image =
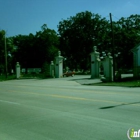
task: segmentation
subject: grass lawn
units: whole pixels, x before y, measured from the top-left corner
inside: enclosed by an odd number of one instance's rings
[[[50,78],[50,77],[43,74],[23,74],[25,75],[21,75],[19,79],[43,79]],[[16,75],[15,74],[11,75],[7,75],[7,79],[6,76],[4,74],[2,75],[0,75],[0,81],[11,80],[16,79]]]
[[[0,75],[0,81],[10,80],[15,79],[16,79],[16,76],[14,75],[7,75],[7,79],[5,75]]]
[[[125,77],[127,78],[123,78],[119,81],[115,82],[108,82],[96,83],[92,85],[106,86],[116,86],[129,87],[140,87],[140,77],[139,79],[135,79],[132,77]]]
[[[140,87],[140,80],[138,81],[134,81],[120,82],[115,82],[101,83],[94,84],[92,85],[106,86],[116,86],[129,87]]]

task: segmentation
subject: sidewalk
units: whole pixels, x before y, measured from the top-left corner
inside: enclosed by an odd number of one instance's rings
[[[83,79],[79,80],[75,80],[76,82],[81,84],[82,85],[88,85],[97,83],[101,83],[102,81],[99,79]]]
[[[100,78],[96,79],[91,79],[91,75],[75,75],[75,76],[69,79],[70,80],[75,81],[80,84],[83,85],[89,85],[98,83],[102,83],[101,79]],[[124,78],[129,77],[133,77],[133,74],[122,74],[121,77]]]
[[[80,84],[83,85],[88,85],[97,83],[101,83],[102,82],[99,78],[97,79],[93,79],[89,78],[92,76],[88,75],[76,75],[73,77],[68,79],[71,81],[75,81]]]

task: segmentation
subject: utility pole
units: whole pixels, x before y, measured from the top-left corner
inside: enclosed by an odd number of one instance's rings
[[[112,49],[113,63],[113,81],[115,81],[115,58],[114,45],[114,34],[112,22],[112,16],[110,12],[110,21],[111,25],[112,39]]]
[[[4,39],[5,37],[4,41],[5,39],[4,43],[5,55],[5,75],[7,80],[7,52],[6,39],[6,33],[5,31],[5,35]]]

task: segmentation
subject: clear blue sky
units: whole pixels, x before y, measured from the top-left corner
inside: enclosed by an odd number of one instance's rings
[[[113,17],[113,20],[117,20],[122,17],[128,17],[133,14],[139,14],[140,16],[140,0],[0,0],[0,30],[6,30],[7,34],[7,36],[14,36],[20,34],[25,35],[29,35],[27,34],[31,33],[35,34],[37,30],[38,31],[41,30],[41,26],[46,23],[48,27],[57,31],[57,26],[62,19],[66,19],[70,17],[71,16],[75,16],[76,14],[77,13],[86,11],[86,10],[96,14],[97,13],[103,17],[105,17],[109,20],[109,13],[112,13]]]

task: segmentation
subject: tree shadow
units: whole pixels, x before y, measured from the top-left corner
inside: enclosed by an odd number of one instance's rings
[[[130,103],[125,103],[118,105],[113,106],[109,106],[98,108],[101,109],[108,109],[115,108],[115,107],[127,105],[136,104],[140,103],[140,102],[134,102]]]

